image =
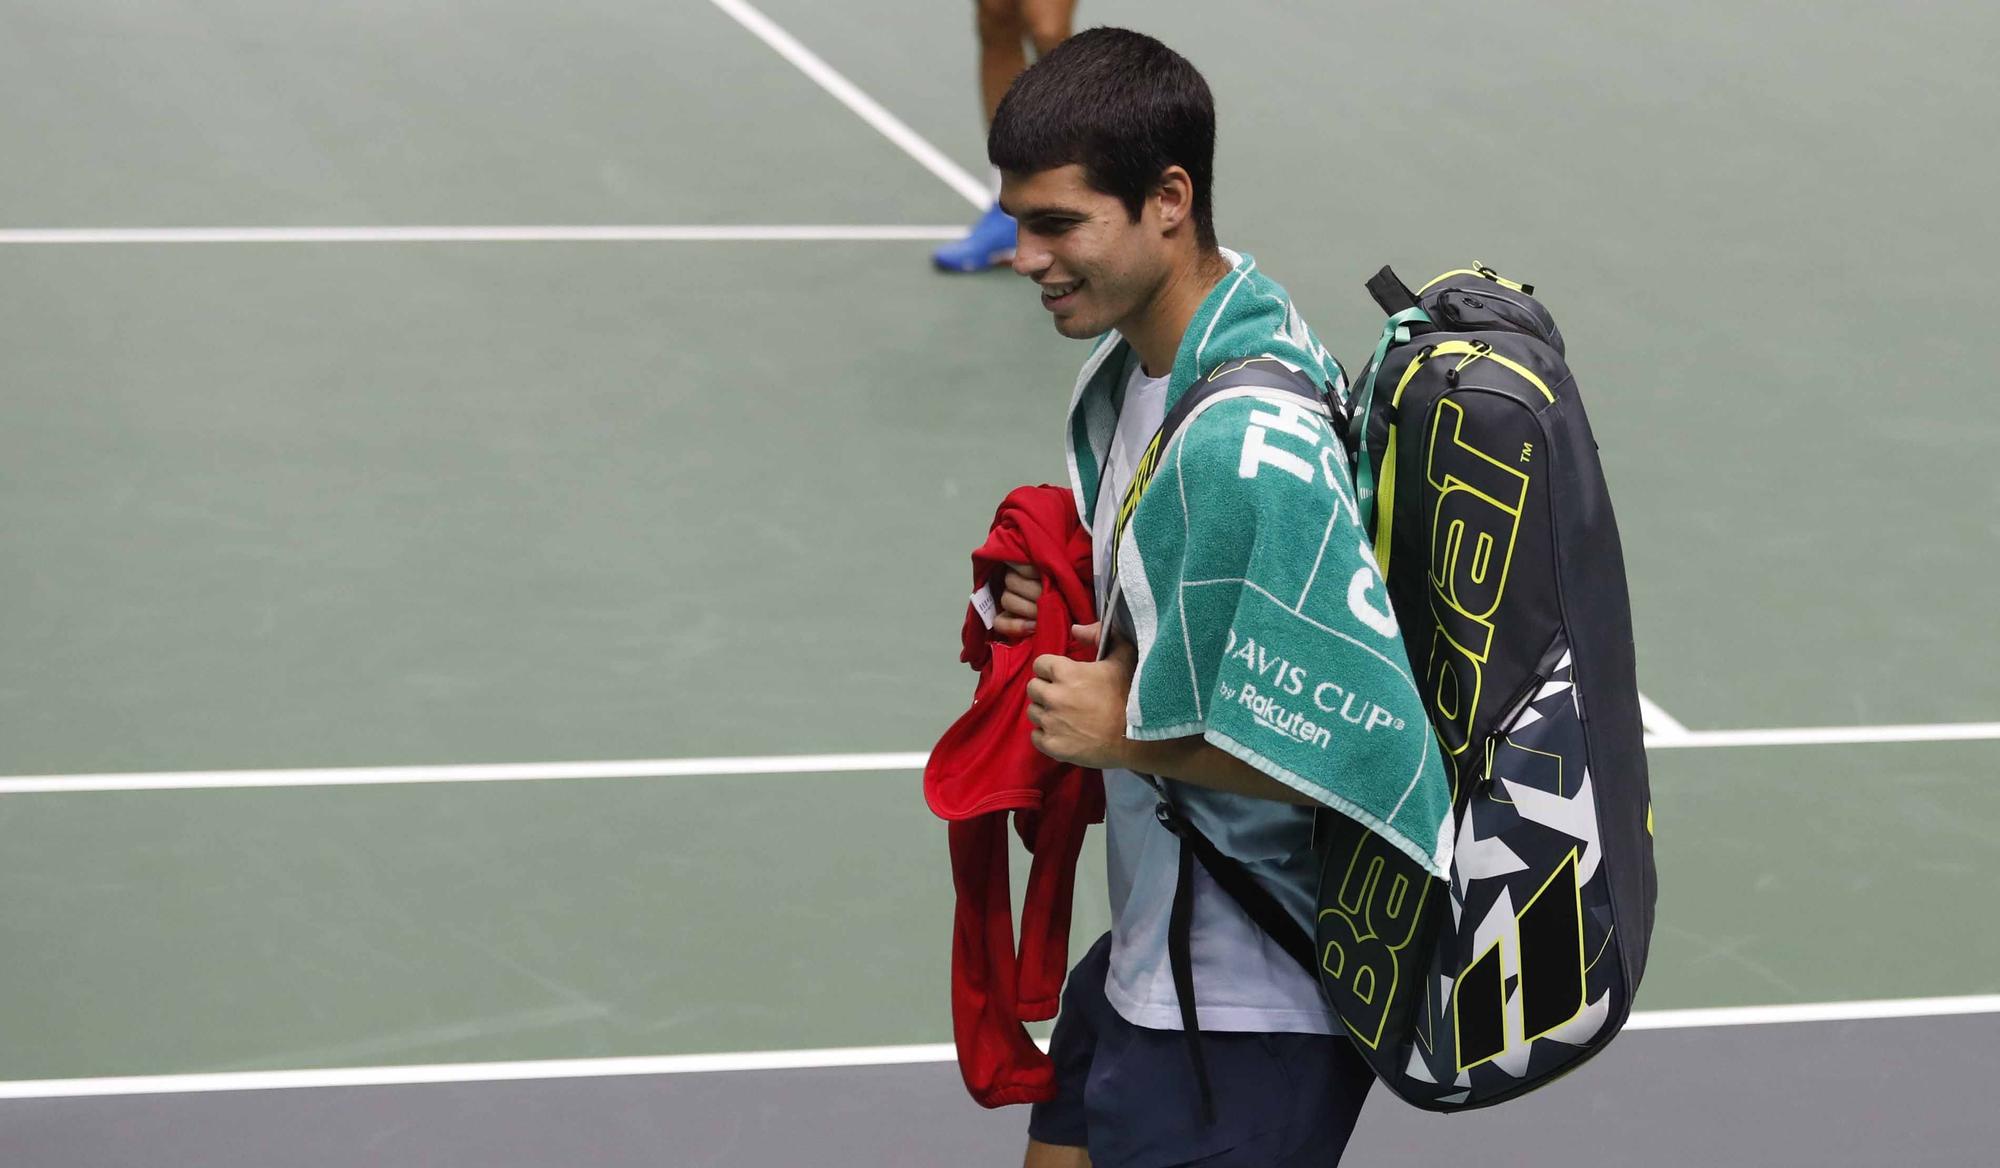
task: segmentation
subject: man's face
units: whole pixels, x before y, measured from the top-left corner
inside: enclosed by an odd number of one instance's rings
[[[1074,340],[1094,337],[1130,319],[1152,301],[1170,268],[1170,254],[1149,198],[1137,223],[1132,222],[1121,200],[1090,188],[1080,165],[1072,164],[1026,175],[1003,172],[1000,204],[1018,220],[1018,240],[1013,269],[1041,286],[1043,306],[1051,312],[1057,332]]]

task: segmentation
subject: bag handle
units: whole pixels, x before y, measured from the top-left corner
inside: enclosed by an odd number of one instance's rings
[[[1417,297],[1400,279],[1393,271],[1392,267],[1386,265],[1366,282],[1366,287],[1371,296],[1386,314],[1393,315],[1418,307]]]

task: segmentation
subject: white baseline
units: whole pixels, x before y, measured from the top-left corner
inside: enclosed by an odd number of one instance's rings
[[[89,1078],[0,1081],[0,1100],[86,1097],[589,1078],[622,1076],[808,1069],[952,1062],[956,1052],[950,1044],[920,1045],[634,1057]],[[1632,1014],[1626,1029],[1653,1030],[1818,1022],[1875,1020],[2000,1013],[2000,995],[1973,996],[1639,1012]]]
[[[0,794],[55,794],[116,791],[342,786],[431,783],[470,783],[909,771],[925,767],[927,752],[897,752],[598,761],[332,768],[20,775],[0,778]],[[2000,722],[1696,731],[1645,736],[1648,749],[1682,749],[1848,745],[2000,740]]]

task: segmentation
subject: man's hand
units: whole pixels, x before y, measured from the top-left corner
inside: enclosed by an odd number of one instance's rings
[[[1031,565],[1008,562],[996,595],[1000,610],[994,618],[993,629],[1008,639],[1020,639],[1033,633],[1042,587],[1038,570]]]
[[[1043,654],[1034,661],[1035,678],[1027,684],[1029,722],[1035,727],[1030,740],[1037,749],[1050,758],[1088,768],[1104,769],[1122,766],[1128,744],[1124,734],[1126,701],[1136,664],[1136,648],[1121,639],[1102,661],[1080,662],[1059,655]],[[1072,636],[1095,640],[1096,626],[1074,626]]]

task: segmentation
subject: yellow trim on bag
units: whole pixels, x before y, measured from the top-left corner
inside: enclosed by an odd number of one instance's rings
[[[1398,427],[1392,422],[1389,428],[1383,458],[1381,475],[1377,484],[1375,505],[1377,533],[1374,546],[1375,556],[1380,573],[1385,581],[1389,578],[1395,498]]]
[[[1442,274],[1423,286],[1417,293],[1421,295],[1437,284],[1452,277],[1462,275],[1479,277],[1490,280],[1517,291],[1526,292],[1526,286],[1500,276],[1491,269],[1478,264],[1476,260],[1473,268],[1455,269]]]
[[[1400,398],[1418,370],[1430,360],[1442,356],[1463,354],[1467,357],[1455,368],[1462,370],[1478,359],[1490,359],[1511,370],[1534,386],[1552,404],[1556,399],[1544,382],[1534,373],[1513,360],[1492,351],[1490,347],[1463,341],[1448,341],[1433,347],[1428,354],[1412,362],[1399,382],[1391,401],[1392,409],[1400,406]]]

